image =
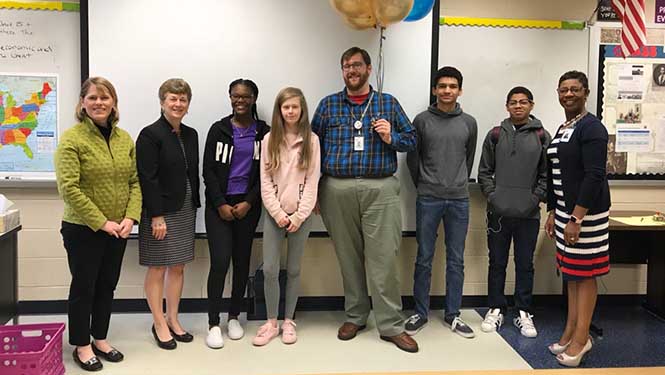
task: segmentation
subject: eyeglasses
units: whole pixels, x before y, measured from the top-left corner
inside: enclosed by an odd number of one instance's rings
[[[528,106],[531,102],[532,101],[528,100],[524,99],[526,100],[520,100],[518,101],[512,100],[507,103],[509,107],[514,107],[518,105],[518,104],[521,106]]]
[[[253,97],[253,95],[237,95],[231,94],[230,97],[232,101],[238,101],[242,99],[245,101],[250,101]]]
[[[556,90],[559,95],[563,95],[569,92],[569,91],[573,94],[575,95],[583,91],[585,89],[582,87],[578,87],[572,86],[574,87],[563,87],[556,89]]]
[[[358,70],[364,66],[365,64],[362,62],[354,62],[354,63],[342,65],[342,70],[344,71],[348,71],[352,69],[354,70]]]
[[[441,83],[436,85],[436,89],[442,90],[447,89],[447,88],[452,90],[459,89],[459,85],[453,83],[449,84],[443,83]]]

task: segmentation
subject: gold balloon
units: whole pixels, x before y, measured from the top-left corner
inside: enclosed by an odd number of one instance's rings
[[[413,6],[414,0],[371,0],[371,4],[373,13],[379,26],[384,27],[388,26],[388,25],[402,21],[410,12]]]
[[[368,14],[360,17],[343,17],[345,22],[352,28],[358,30],[362,30],[375,27],[376,23],[376,20],[372,14]]]
[[[345,17],[354,18],[363,18],[367,15],[371,15],[372,13],[371,0],[330,0],[331,6]]]

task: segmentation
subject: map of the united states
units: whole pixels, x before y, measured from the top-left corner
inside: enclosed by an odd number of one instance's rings
[[[48,74],[36,75],[4,74],[0,73],[0,178],[16,176],[23,178],[31,177],[39,178],[44,173],[49,174],[54,172],[53,158],[58,136],[58,89],[57,76]]]
[[[27,139],[37,127],[40,108],[46,101],[46,97],[52,90],[48,82],[44,82],[41,91],[31,93],[31,96],[23,104],[17,105],[16,101],[12,94],[0,91],[0,147],[15,146],[22,148],[28,158],[32,159],[34,155],[32,150],[28,144]]]

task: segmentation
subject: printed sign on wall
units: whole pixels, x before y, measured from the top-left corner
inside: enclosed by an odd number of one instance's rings
[[[611,0],[602,0],[599,6],[597,16],[597,21],[606,21],[613,22],[620,21],[619,17],[614,10],[611,4]]]
[[[655,9],[655,17],[654,22],[656,23],[665,24],[665,0],[656,0]]]

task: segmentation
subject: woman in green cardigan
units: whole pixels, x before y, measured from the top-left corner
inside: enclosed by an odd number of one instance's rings
[[[124,355],[106,341],[114,291],[118,281],[127,239],[135,222],[139,221],[141,210],[141,193],[136,169],[134,143],[127,132],[117,127],[118,117],[116,90],[109,81],[100,77],[92,77],[83,83],[75,115],[79,122],[63,134],[56,150],[55,163],[58,189],[64,201],[65,207],[61,231],[72,277],[68,301],[69,343],[77,348],[73,352],[74,361],[84,370],[95,371],[103,368],[99,357],[111,362],[120,362]]]

